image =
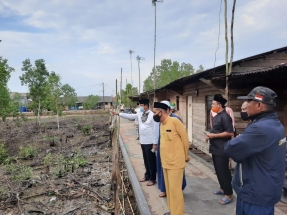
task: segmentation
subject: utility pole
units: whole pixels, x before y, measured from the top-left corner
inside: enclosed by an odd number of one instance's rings
[[[102,83],[103,89],[103,108],[105,111],[105,105],[104,92],[104,83]]]
[[[141,90],[140,81],[140,61],[146,59],[143,57],[137,56],[136,59],[138,62],[139,77],[139,89],[138,94],[140,95]]]
[[[154,5],[155,9],[155,25],[154,40],[154,72],[153,70],[154,74],[154,102],[156,97],[155,91],[156,89],[156,70],[155,66],[156,52],[156,2],[163,2],[163,0],[152,0],[152,4]]]
[[[116,100],[115,105],[116,103],[116,109],[118,105],[118,93],[117,95],[118,90],[117,79],[116,80]]]
[[[134,51],[130,50],[129,50],[131,65],[131,84],[133,88],[133,84],[132,73],[132,53],[134,53]],[[133,91],[132,94],[133,96]]]
[[[122,103],[122,67],[121,69],[121,75],[120,88],[120,103]]]

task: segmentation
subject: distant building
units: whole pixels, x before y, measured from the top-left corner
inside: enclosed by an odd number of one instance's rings
[[[94,109],[103,109],[104,101],[105,103],[105,109],[109,109],[112,108],[113,104],[113,97],[111,96],[104,96],[104,99],[101,95],[100,97],[99,95],[100,99],[96,107],[91,108]],[[83,109],[83,103],[87,100],[88,96],[77,96],[77,101],[74,106],[68,106],[64,109],[69,110],[79,110]]]
[[[18,94],[20,95],[20,103],[18,108],[20,112],[27,112],[27,107],[28,105],[31,101],[32,100],[27,98],[27,93],[11,92],[10,94],[10,98],[13,99],[14,99],[15,95]]]

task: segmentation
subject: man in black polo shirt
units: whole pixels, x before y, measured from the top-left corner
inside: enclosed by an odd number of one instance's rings
[[[213,118],[212,123],[212,128],[211,133],[207,134],[206,141],[210,141],[210,146],[209,151],[212,155],[213,162],[216,174],[221,188],[213,192],[213,194],[218,195],[223,195],[225,196],[218,202],[223,205],[231,203],[233,200],[232,196],[233,192],[231,184],[232,177],[229,168],[229,157],[224,155],[224,144],[229,140],[230,140],[233,135],[233,129],[232,120],[230,116],[226,113],[225,108],[225,103],[228,101],[219,94],[215,94],[212,104],[212,111],[218,114]]]

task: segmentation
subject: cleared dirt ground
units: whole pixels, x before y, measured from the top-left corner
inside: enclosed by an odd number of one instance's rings
[[[42,119],[41,126],[36,125],[35,120],[31,119],[21,123],[19,127],[11,120],[0,124],[0,143],[4,143],[4,147],[7,151],[8,158],[0,167],[0,214],[18,215],[23,214],[48,214],[53,215],[66,214],[68,215],[113,214],[114,204],[112,187],[110,183],[111,174],[111,157],[112,151],[111,146],[109,126],[109,115],[105,114],[98,114],[89,116],[73,116],[61,118],[60,123],[60,129],[58,130],[55,118],[48,118]]]

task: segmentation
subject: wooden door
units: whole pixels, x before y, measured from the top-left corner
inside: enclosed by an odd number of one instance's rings
[[[187,107],[188,110],[187,111],[188,127],[187,125],[188,133],[189,140],[192,144],[192,131],[193,133],[192,129],[193,125],[192,120],[192,96],[188,96]]]

